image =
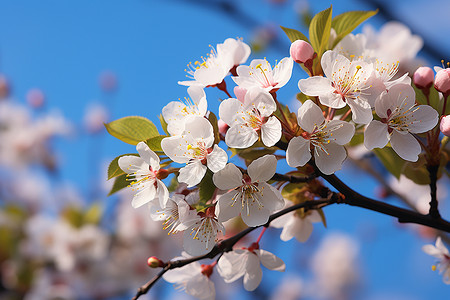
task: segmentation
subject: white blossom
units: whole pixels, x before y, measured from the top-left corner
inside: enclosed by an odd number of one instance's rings
[[[227,190],[228,192],[219,196],[217,202],[217,213],[219,221],[226,221],[240,214],[244,222],[249,226],[258,226],[266,223],[271,213],[282,208],[283,204],[281,193],[266,182],[272,178],[275,173],[277,161],[274,155],[266,155],[253,161],[248,167],[248,174],[243,174],[234,164],[230,163],[223,169],[213,175],[214,184],[221,190]]]
[[[141,142],[137,144],[136,148],[140,156],[124,156],[119,158],[118,163],[121,169],[128,174],[129,180],[131,180],[130,187],[137,191],[132,201],[132,206],[136,208],[150,202],[151,203],[158,200],[161,207],[165,207],[169,195],[166,185],[159,179],[160,173],[160,160],[157,154],[149,148],[145,142]]]
[[[437,237],[435,245],[428,244],[423,246],[422,250],[429,255],[433,256],[439,260],[437,267],[440,274],[443,274],[443,280],[445,284],[450,284],[450,254],[448,250],[442,241],[441,237]]]
[[[300,136],[292,138],[289,143],[286,153],[286,160],[289,166],[294,167],[305,165],[311,158],[311,148],[313,149],[315,162],[318,168],[325,174],[331,174],[340,169],[346,157],[346,152],[343,145],[349,142],[353,136],[355,130],[353,125],[347,122],[339,120],[325,120],[320,108],[309,99],[298,109],[298,123],[304,131]]]

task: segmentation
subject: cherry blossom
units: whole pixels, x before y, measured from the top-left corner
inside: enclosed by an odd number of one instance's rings
[[[271,147],[277,143],[280,139],[282,134],[281,129],[281,123],[275,116],[271,116],[276,109],[276,104],[271,95],[257,88],[246,91],[244,103],[236,99],[232,98],[223,101],[219,107],[219,117],[230,127],[227,132],[225,138],[225,142],[229,147],[238,148],[246,148],[251,146],[259,139],[259,132],[261,132],[261,139],[265,146]]]
[[[163,108],[162,113],[164,119],[167,123],[167,131],[172,135],[181,135],[185,128],[185,123],[188,118],[193,116],[197,116],[204,117],[207,111],[207,102],[205,93],[202,87],[196,86],[190,86],[187,91],[191,99],[185,97],[185,103],[178,101],[173,101],[168,104]]]
[[[239,249],[224,253],[218,262],[217,269],[219,273],[227,283],[233,282],[242,277],[243,277],[244,288],[248,291],[253,291],[258,287],[262,279],[262,270],[260,266],[261,262],[267,269],[284,272],[285,268],[284,262],[279,258],[270,252],[260,249],[258,243],[253,243],[249,248]]]
[[[310,236],[313,230],[313,226],[312,223],[321,222],[321,217],[317,210],[311,210],[303,215],[297,210],[284,215],[278,218],[271,222],[270,226],[277,228],[282,228],[280,239],[284,241],[288,241],[294,237],[300,242],[305,242]],[[293,204],[292,202],[285,200],[285,208],[292,206]]]
[[[186,290],[186,293],[201,300],[211,300],[215,299],[215,288],[214,283],[209,279],[213,271],[213,265],[201,265],[197,262],[193,262],[182,267],[170,270],[163,275],[163,277],[167,282],[174,283],[178,289]],[[181,257],[176,258],[173,260],[180,260],[190,258],[192,257],[185,252],[183,252]]]
[[[228,160],[226,152],[217,145],[214,145],[214,138],[213,127],[206,118],[196,116],[188,119],[185,124],[185,132],[181,135],[164,138],[161,142],[161,147],[166,155],[175,162],[180,163],[186,163],[185,167],[181,168],[179,172],[178,181],[186,183],[190,187],[200,183],[208,168],[214,172],[221,170],[226,164]]]
[[[165,209],[157,206],[151,206],[151,216],[154,221],[163,221],[163,228],[164,230],[168,229],[168,234],[174,234],[178,232],[186,230],[187,226],[183,222],[182,218],[188,218],[189,214],[195,213],[190,208],[189,204],[185,200],[185,196],[181,194],[174,194],[169,199],[167,203]]]
[[[277,161],[274,155],[266,155],[253,161],[248,167],[248,174],[243,174],[234,164],[230,163],[223,169],[213,175],[214,184],[221,190],[229,190],[228,192],[218,197],[217,206],[217,213],[219,221],[226,221],[240,214],[244,222],[249,226],[258,226],[266,223],[271,213],[283,207],[283,202],[281,194],[278,190],[266,183],[275,174]]]
[[[228,38],[221,44],[217,44],[217,49],[218,53],[222,53],[231,57],[232,64],[232,68],[236,67],[246,62],[251,52],[250,46],[243,42],[242,39],[238,39]]]
[[[441,237],[437,237],[436,242],[434,246],[430,244],[422,246],[422,250],[429,255],[433,256],[439,260],[437,267],[440,274],[443,274],[443,280],[445,284],[450,284],[450,254],[448,250],[443,243]],[[434,265],[432,269],[436,268]]]
[[[438,123],[438,113],[431,107],[427,105],[415,105],[415,92],[411,86],[403,84],[399,84],[391,88],[388,93],[386,92],[382,94],[375,104],[375,110],[377,114],[382,120],[374,120],[368,125],[364,133],[364,145],[370,150],[374,148],[382,148],[390,141],[393,149],[401,158],[411,161],[417,161],[421,148],[418,142],[411,133],[422,133],[432,129]]]
[[[220,231],[223,235],[225,232],[225,228],[218,220],[215,211],[215,206],[209,206],[204,212],[202,211],[195,213],[195,210],[187,211],[185,215],[180,215],[181,220],[187,227],[184,233],[183,244],[184,249],[191,255],[201,255],[207,253],[212,250],[213,247],[218,240],[218,235]]]
[[[326,77],[316,76],[300,80],[298,86],[303,93],[310,96],[318,96],[321,104],[337,109],[345,107],[348,103],[352,111],[352,118],[355,123],[368,124],[372,119],[372,107],[377,97],[381,91],[376,88],[369,90],[373,88],[374,74],[373,75],[374,68],[372,64],[362,61],[351,61],[334,51],[327,51],[322,55],[321,64]]]
[[[242,65],[236,68],[238,76],[232,78],[240,87],[248,90],[255,87],[261,88],[268,92],[275,91],[284,86],[289,80],[292,74],[293,60],[291,57],[285,57],[272,69],[270,63],[265,59],[253,59],[249,66]]]
[[[145,142],[139,142],[136,147],[140,157],[132,156],[124,156],[118,159],[119,167],[128,174],[128,180],[131,180],[130,187],[138,192],[134,196],[132,202],[132,207],[137,208],[147,203],[159,200],[159,205],[164,208],[168,200],[169,194],[166,186],[160,179],[165,178],[168,172],[160,170],[160,158],[149,148]]]
[[[331,174],[340,169],[342,164],[346,157],[346,152],[343,145],[349,142],[353,136],[355,130],[353,125],[347,122],[339,120],[325,120],[320,108],[309,99],[298,109],[298,123],[304,131],[300,136],[292,138],[289,143],[286,153],[286,159],[289,166],[294,167],[305,165],[311,158],[311,149],[313,149],[315,162],[320,171],[326,174]]]

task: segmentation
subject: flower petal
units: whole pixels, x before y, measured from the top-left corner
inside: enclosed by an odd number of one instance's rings
[[[243,282],[244,284],[244,288],[248,291],[252,291],[256,289],[259,285],[262,279],[262,271],[260,266],[260,262],[258,256],[252,253],[249,253],[246,265],[246,273],[245,273]]]
[[[151,150],[145,142],[139,142],[136,147],[137,150],[141,158],[143,158],[153,169],[155,171],[159,170],[160,166],[159,167],[160,160],[159,158],[154,151]]]
[[[261,130],[261,137],[262,141],[265,146],[270,147],[274,146],[281,138],[282,134],[282,127],[280,122],[274,115],[267,120],[267,122],[262,125]]]
[[[156,194],[156,190],[153,185],[147,185],[146,187],[142,189],[133,196],[132,203],[131,203],[133,208],[137,208],[142,206],[147,203],[155,199]]]
[[[270,252],[260,249],[256,250],[255,249],[255,253],[259,256],[261,262],[267,269],[277,271],[284,272],[286,267],[284,262],[279,258],[275,255]]]
[[[236,116],[238,111],[242,111],[244,107],[243,103],[242,103],[238,100],[233,98],[229,98],[221,102],[220,106],[219,107],[219,116],[225,123],[231,127],[236,121]]]
[[[244,275],[245,271],[246,262],[247,256],[242,250],[235,250],[228,252],[224,253],[218,262],[217,266],[217,270],[220,275],[224,280],[225,282],[229,283],[235,281]]]
[[[148,171],[149,169],[149,164],[142,159],[141,157],[133,156],[124,156],[119,158],[118,163],[119,166],[122,170],[123,171],[128,174],[136,172],[136,168],[140,169],[138,170],[143,170]],[[135,168],[131,168],[133,165]]]
[[[388,128],[387,124],[385,124],[377,120],[372,120],[366,128],[364,132],[364,143],[365,147],[369,150],[376,148],[381,148],[385,147],[389,140],[390,136],[388,132]]]
[[[418,156],[421,152],[421,148],[417,140],[409,133],[405,134],[400,134],[395,129],[392,133],[390,141],[393,149],[400,157],[406,160],[414,162],[418,160]]]
[[[295,137],[290,140],[286,153],[286,160],[289,166],[294,167],[302,166],[306,164],[311,158],[310,148],[310,144],[309,140],[307,140],[301,137]]]
[[[411,117],[418,121],[408,126],[408,130],[412,133],[422,133],[432,129],[436,126],[438,122],[439,116],[438,112],[430,106],[426,105],[421,105],[415,108],[416,110]]]
[[[248,174],[253,182],[266,182],[272,178],[276,171],[277,164],[277,160],[274,155],[265,155],[253,161],[248,167]]]
[[[223,169],[213,174],[213,181],[216,187],[217,187],[222,190],[226,190],[233,189],[242,185],[242,177],[243,179],[242,173],[234,164],[230,163],[228,163]]]
[[[321,125],[325,120],[321,109],[311,100],[306,100],[303,104],[298,110],[298,123],[302,129],[310,133],[312,133],[316,125]]]
[[[356,98],[358,99],[346,99],[348,104],[352,110],[352,119],[355,123],[362,124],[368,124],[373,118],[372,110],[368,102],[362,99]]]
[[[216,209],[215,213],[216,212],[219,222],[224,222],[239,215],[241,208],[241,203],[239,198],[237,202],[235,202],[233,198],[237,193],[238,192],[233,190],[218,197],[217,202]]]
[[[355,129],[354,125],[344,121],[338,120],[332,120],[328,122],[327,126],[328,130],[332,131],[332,137],[334,138],[334,142],[340,145],[343,145],[349,142],[352,138],[354,134],[355,130]]]
[[[316,164],[320,171],[328,175],[333,173],[341,168],[342,164],[345,159],[347,155],[344,147],[335,143],[331,143],[325,146],[328,154],[319,148],[315,147],[314,155]]]
[[[215,173],[216,172],[224,168],[228,161],[228,157],[226,152],[216,144],[215,144],[212,152],[208,154],[207,155],[207,165],[210,170]]]
[[[179,172],[178,181],[186,183],[189,187],[191,187],[197,184],[201,181],[205,174],[207,169],[207,167],[201,163],[202,162],[198,160],[194,160],[190,162],[186,165],[186,166],[180,169]]]
[[[234,148],[247,148],[253,145],[258,139],[258,133],[250,127],[243,125],[237,124],[230,127],[227,132],[225,137],[225,141],[228,146]]]
[[[335,90],[332,85],[331,79],[320,76],[315,76],[305,79],[303,79],[299,80],[298,85],[300,91],[306,95],[311,96],[320,96],[330,94],[332,94]]]

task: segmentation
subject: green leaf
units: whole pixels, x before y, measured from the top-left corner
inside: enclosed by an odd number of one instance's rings
[[[213,127],[214,133],[214,143],[217,144],[220,142],[220,135],[218,125],[218,121],[216,116],[213,112],[209,112],[209,114],[208,119]]]
[[[398,179],[399,179],[400,176],[402,172],[405,162],[402,158],[399,157],[391,147],[385,147],[383,148],[377,148],[373,149],[373,151],[378,158],[382,163],[386,169]]]
[[[355,133],[348,145],[351,146],[356,146],[362,144],[363,144],[364,140],[364,135],[361,133],[355,134],[357,133]]]
[[[283,30],[290,40],[291,42],[292,43],[297,40],[303,40],[309,43],[309,41],[307,37],[304,34],[297,30],[288,28],[281,26],[280,26],[282,30]]]
[[[131,154],[124,154],[119,156],[112,160],[110,164],[109,165],[107,175],[108,173],[108,179],[109,181],[112,177],[113,178],[126,173],[119,167],[118,162],[119,158],[125,156],[138,156],[138,154],[133,153]]]
[[[199,195],[200,199],[199,204],[202,206],[206,206],[206,202],[210,200],[212,197],[216,189],[215,185],[214,185],[212,177],[213,177],[213,173],[208,169],[205,175],[202,180],[199,184]]]
[[[129,185],[129,183],[127,180],[127,174],[123,174],[117,177],[116,177],[112,188],[111,189],[108,195],[109,196],[121,190]]]
[[[330,35],[332,19],[332,6],[331,6],[325,10],[320,12],[316,15],[315,15],[310,24],[309,31],[309,37],[312,45],[314,49],[318,56],[319,60],[325,51],[327,46],[328,46],[328,42]]]
[[[138,143],[159,135],[159,133],[155,125],[149,120],[143,117],[135,116],[129,116],[113,121],[109,123],[105,124],[107,131],[113,136],[124,142],[134,145],[137,145]]]
[[[96,225],[100,223],[103,211],[102,206],[99,204],[101,203],[93,203],[88,209],[88,210],[84,212],[83,220],[83,224],[94,224]]]
[[[333,18],[331,26],[336,32],[337,36],[333,44],[333,48],[343,38],[354,30],[358,26],[363,22],[378,13],[378,9],[374,11],[351,11],[343,13]]]
[[[426,167],[426,160],[424,155],[420,155],[418,161],[414,162],[405,162],[403,173],[407,178],[420,185],[428,185],[430,182],[429,173]]]
[[[167,130],[167,125],[168,125],[166,121],[164,119],[161,113],[158,117],[160,121],[161,126],[164,132],[168,135],[169,135],[169,132]]]
[[[148,145],[150,149],[156,152],[163,152],[163,150],[161,146],[161,140],[169,136],[159,135],[161,136],[156,136],[146,140],[146,144]]]

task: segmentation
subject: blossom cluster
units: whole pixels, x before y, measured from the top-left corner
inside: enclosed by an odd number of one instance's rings
[[[267,226],[282,228],[281,239],[285,241],[294,238],[304,243],[313,231],[313,223],[324,219],[322,210],[296,210],[272,222],[269,215],[300,202],[322,198],[322,193],[308,184],[292,198],[282,193],[288,180],[278,179],[277,168],[279,161],[283,160],[299,174],[320,176],[332,174],[341,169],[347,155],[346,148],[356,135],[360,135],[367,150],[389,147],[403,160],[417,162],[423,149],[422,133],[428,133],[436,127],[446,110],[447,91],[440,85],[439,70],[435,80],[436,91],[443,93],[444,103],[442,113],[429,103],[425,104],[416,100],[416,91],[430,87],[429,83],[423,85],[415,78],[415,91],[406,69],[411,69],[411,63],[421,46],[421,41],[400,24],[388,24],[375,39],[368,32],[356,35],[350,34],[338,39],[333,29],[330,33],[329,49],[317,50],[305,40],[294,40],[290,50],[291,56],[283,58],[273,66],[265,59],[254,59],[246,66],[251,48],[240,39],[228,39],[214,47],[206,57],[189,65],[188,76],[191,80],[177,82],[187,87],[190,100],[169,102],[162,110],[161,123],[166,135],[152,136],[135,144],[138,154],[121,156],[109,166],[117,177],[124,174],[135,194],[131,205],[136,208],[147,204],[152,220],[163,222],[163,227],[170,234],[183,233],[183,259],[208,253],[226,235],[224,222],[239,216],[248,227]],[[225,282],[232,282],[243,276],[246,290],[253,290],[259,285],[262,275],[260,263],[270,270],[284,271],[284,263],[274,255],[259,248],[259,239],[247,248],[230,249],[209,265],[191,264],[164,274],[166,280],[182,287],[190,294],[200,299],[214,299],[214,286],[209,279],[215,267]],[[278,101],[277,94],[291,79],[294,61],[308,73],[308,78],[298,80],[299,98],[302,104],[296,113],[291,113],[288,107]],[[206,89],[215,87],[227,94],[228,98],[221,101],[218,111],[219,120],[208,108]],[[230,158],[227,150],[245,159],[245,168]],[[229,75],[235,84],[233,98],[228,91],[226,79]],[[173,182],[168,189],[163,180],[173,174]],[[408,48],[405,52],[393,51],[396,45],[399,49]],[[382,36],[391,42],[387,48]],[[285,149],[285,156],[274,153]]]

